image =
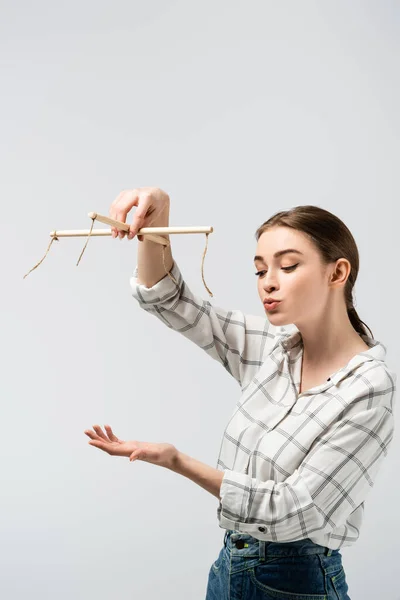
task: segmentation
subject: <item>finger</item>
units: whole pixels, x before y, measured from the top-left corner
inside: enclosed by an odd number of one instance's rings
[[[89,437],[94,440],[100,440],[100,442],[102,438],[93,431],[91,430],[85,430],[84,433]]]
[[[92,440],[88,442],[88,444],[96,447],[108,453],[108,454],[112,454],[111,450],[107,445],[105,442],[98,440]]]
[[[137,449],[131,454],[129,458],[130,462],[132,462],[140,458],[142,458],[143,455],[141,449]]]
[[[94,430],[98,435],[100,437],[105,441],[109,441],[107,437],[99,425],[93,425],[93,428]]]
[[[122,190],[114,200],[111,205],[109,211],[109,217],[115,220],[116,220],[116,207],[118,203],[126,192],[126,190]],[[118,231],[116,227],[111,227],[112,236],[113,238],[117,237],[118,233]]]
[[[111,426],[107,425],[103,425],[105,429],[109,439],[114,442],[119,442],[120,440],[115,435],[112,430]]]
[[[116,215],[115,219],[125,223],[127,215],[133,206],[138,206],[139,198],[139,192],[138,188],[133,190],[127,190],[123,195],[118,202],[116,206]],[[126,232],[118,229],[118,234],[121,240],[125,236]]]
[[[123,190],[117,197],[113,202],[110,208],[110,214],[111,218],[124,222],[126,222],[126,217],[128,213],[135,204],[137,205],[138,189],[132,190]],[[125,235],[124,232],[116,227],[114,227],[114,237],[119,237],[121,238]]]
[[[151,205],[151,196],[141,197],[139,201],[138,207],[134,215],[129,231],[128,235],[128,239],[132,239],[143,226],[148,210]],[[143,240],[142,234],[138,239]]]

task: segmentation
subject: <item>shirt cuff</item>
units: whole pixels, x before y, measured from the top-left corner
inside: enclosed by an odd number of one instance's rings
[[[253,524],[245,522],[248,514],[248,506],[252,481],[249,475],[226,469],[221,483],[220,494],[221,498],[218,511],[219,526],[222,528],[248,534],[258,539],[269,539],[268,527],[264,525]]]

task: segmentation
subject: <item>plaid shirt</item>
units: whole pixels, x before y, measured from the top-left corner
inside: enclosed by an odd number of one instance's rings
[[[322,384],[299,394],[303,348],[301,334],[295,325],[273,326],[265,316],[244,315],[240,310],[226,310],[192,294],[175,261],[171,271],[179,287],[167,275],[150,289],[137,282],[137,266],[130,281],[133,295],[140,307],[161,320],[164,324],[188,338],[221,364],[240,386],[242,392],[224,432],[216,469],[224,471],[217,514],[220,527],[247,534],[264,541],[287,542],[308,538],[320,545],[335,549],[351,545],[358,539],[364,511],[364,502],[375,481],[394,434],[394,404],[397,375],[385,365],[386,346],[366,335],[361,337],[370,348],[356,355],[342,368],[335,372]]]

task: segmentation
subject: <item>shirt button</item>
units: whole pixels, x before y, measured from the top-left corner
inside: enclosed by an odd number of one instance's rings
[[[259,531],[264,533],[266,530],[266,528],[261,526],[257,528],[260,530]]]

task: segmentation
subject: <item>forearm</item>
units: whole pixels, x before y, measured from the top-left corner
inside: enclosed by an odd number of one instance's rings
[[[183,453],[178,451],[177,455],[173,464],[171,470],[190,479],[219,499],[220,499],[220,489],[224,473]]]
[[[173,264],[173,259],[170,245],[165,248],[165,267],[163,260],[163,246],[156,242],[150,240],[143,236],[143,241],[138,243],[138,254],[137,258],[138,274],[138,281],[148,287],[152,287],[166,275],[166,270],[170,271]],[[169,227],[169,205],[166,205],[164,211],[155,222],[152,223],[152,227]],[[170,243],[170,236],[162,234],[162,237],[165,237]]]

